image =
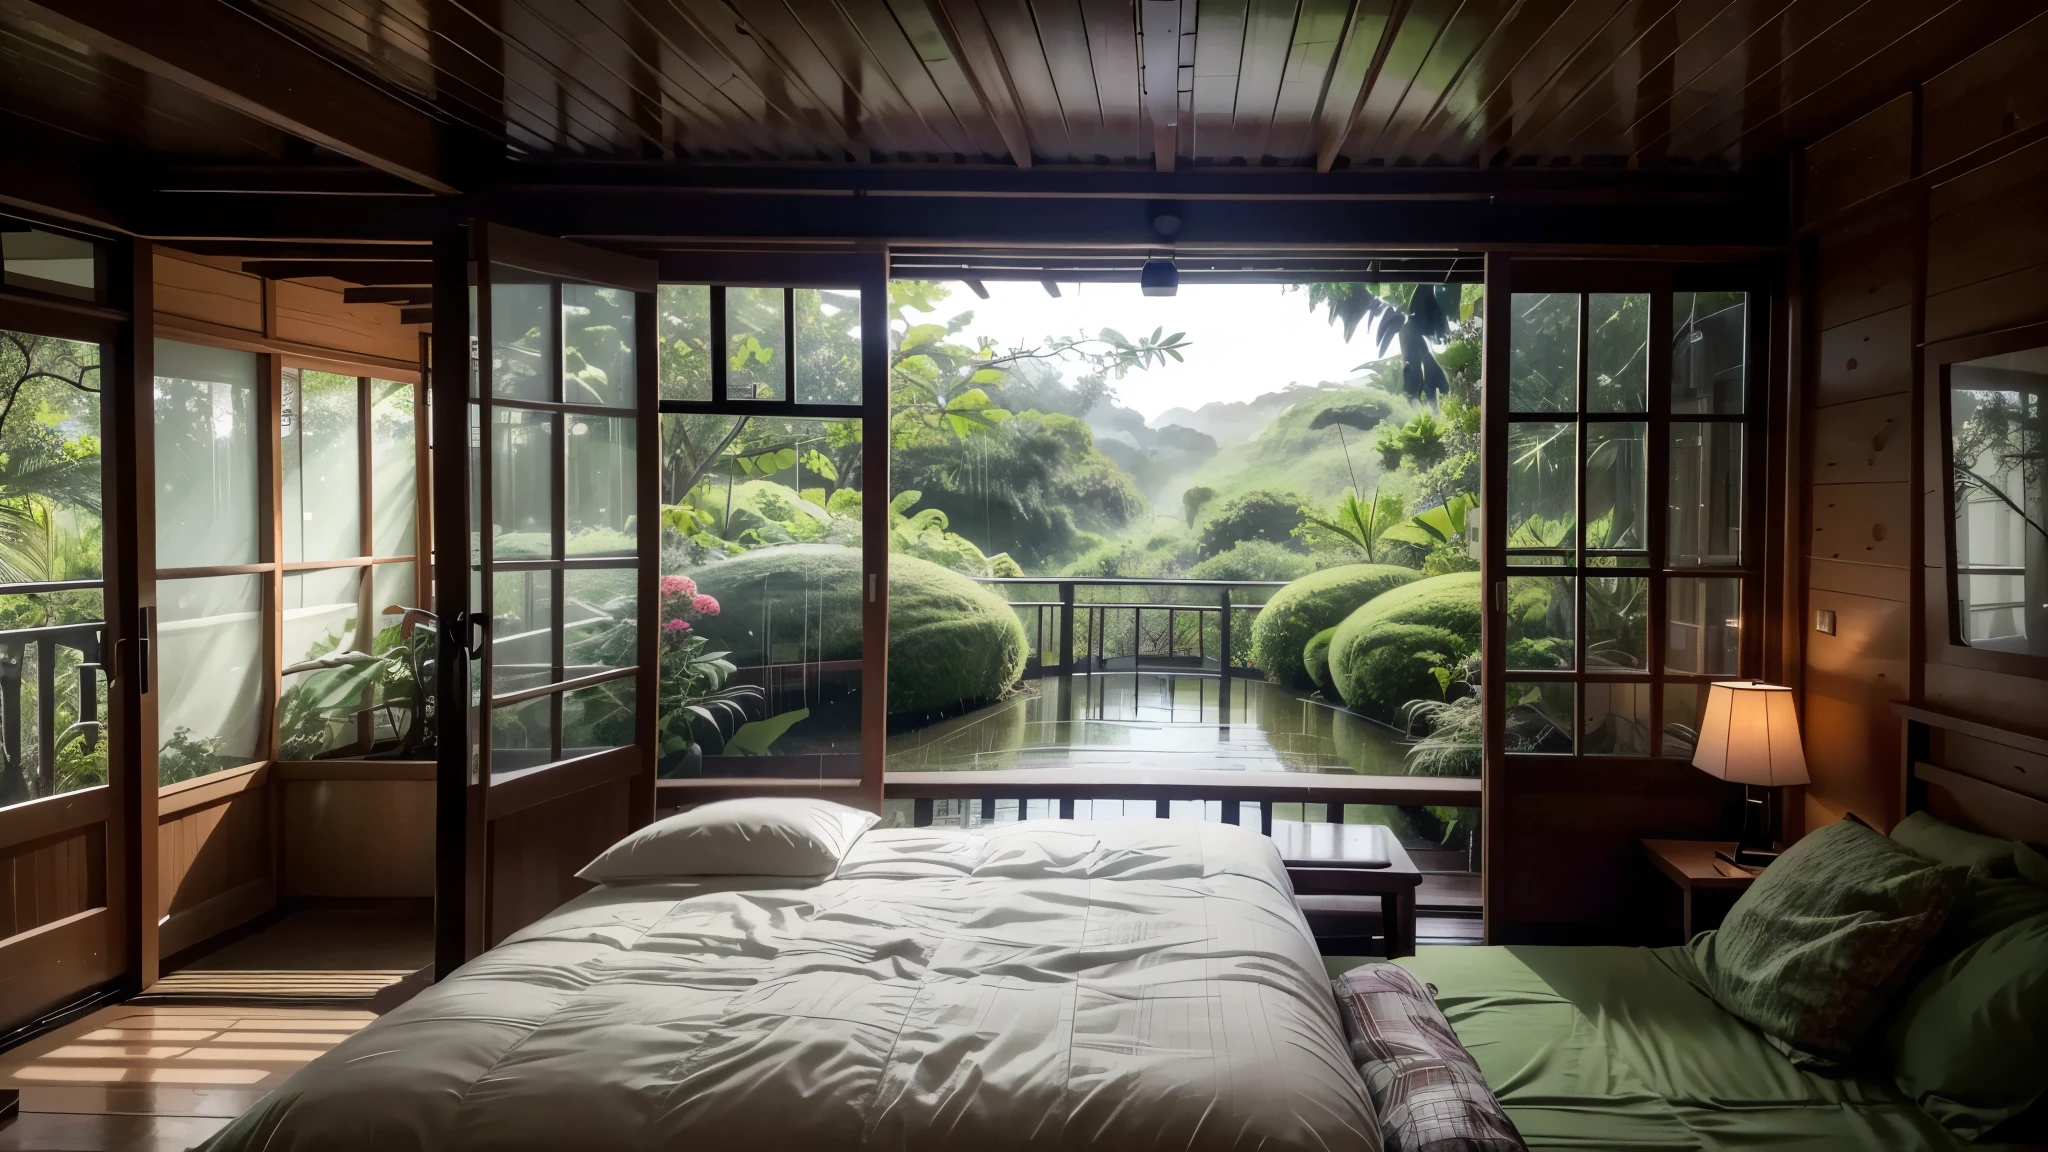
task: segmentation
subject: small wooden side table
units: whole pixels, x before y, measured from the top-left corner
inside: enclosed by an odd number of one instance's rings
[[[1378,825],[1355,825],[1273,820],[1271,833],[1304,912],[1320,917],[1369,918],[1377,902],[1385,955],[1390,959],[1415,954],[1416,892],[1422,876],[1389,828]]]
[[[1686,942],[1700,932],[1718,927],[1732,906],[1754,881],[1755,875],[1716,859],[1715,850],[1733,852],[1734,842],[1644,839],[1641,844],[1644,854],[1656,872],[1675,886],[1679,894],[1677,927]]]

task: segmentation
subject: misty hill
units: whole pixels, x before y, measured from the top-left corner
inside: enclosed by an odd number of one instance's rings
[[[1171,502],[1155,501],[1155,506],[1172,507],[1187,486],[1202,485],[1215,489],[1219,503],[1247,490],[1262,489],[1296,493],[1323,505],[1334,503],[1351,486],[1354,470],[1359,488],[1370,495],[1382,471],[1373,443],[1376,433],[1330,427],[1311,429],[1314,418],[1329,408],[1368,404],[1386,409],[1389,420],[1404,421],[1416,410],[1410,402],[1380,387],[1329,387],[1272,394],[1252,403],[1263,402],[1278,394],[1290,400],[1248,439],[1222,446],[1217,454],[1172,491],[1164,494]],[[1251,403],[1233,406],[1249,412]],[[1205,405],[1203,411],[1226,405]]]
[[[1247,401],[1212,402],[1193,410],[1179,406],[1162,413],[1150,422],[1153,428],[1178,425],[1209,435],[1223,448],[1253,439],[1271,421],[1290,406],[1331,392],[1355,389],[1360,383],[1355,380],[1342,383],[1325,382],[1313,385],[1291,384],[1279,391],[1269,392]]]

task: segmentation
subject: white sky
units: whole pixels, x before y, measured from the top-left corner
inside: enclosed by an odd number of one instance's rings
[[[1283,292],[1278,285],[1182,285],[1175,297],[1145,297],[1135,283],[1061,283],[1061,298],[1051,298],[1038,283],[988,281],[989,300],[983,301],[959,283],[930,319],[947,319],[971,308],[975,319],[960,337],[992,336],[1000,347],[1040,344],[1047,336],[1094,335],[1107,326],[1135,341],[1163,326],[1166,334],[1184,330],[1189,344],[1184,361],[1129,374],[1115,384],[1119,402],[1151,419],[1176,406],[1193,409],[1212,401],[1246,401],[1296,382],[1306,384],[1351,379],[1356,366],[1378,358],[1363,324],[1348,346],[1320,309],[1310,312],[1306,291]],[[1069,364],[1065,374],[1070,381],[1078,369]]]

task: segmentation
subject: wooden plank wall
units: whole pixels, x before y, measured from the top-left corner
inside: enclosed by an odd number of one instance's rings
[[[434,764],[386,763],[366,764],[324,763],[283,765],[281,898],[322,899],[432,898],[434,890]]]
[[[382,362],[417,366],[419,327],[401,325],[399,308],[387,305],[353,305],[344,303],[339,282],[267,281],[239,270],[240,260],[191,254],[158,248],[155,263],[156,310],[159,327],[197,332],[231,340],[236,337],[268,342],[274,349],[311,358],[352,357],[369,367]]]
[[[487,943],[492,946],[591,886],[572,875],[630,831],[631,777],[622,777],[489,821],[490,894]]]
[[[2004,725],[2048,731],[2040,681],[1962,666],[1946,660],[1940,569],[1944,550],[1939,465],[1915,461],[1928,429],[1920,400],[1939,382],[1925,378],[1923,345],[2048,319],[2048,86],[2048,15],[2043,15],[1806,149],[1802,158],[1801,243],[1810,272],[1802,381],[1807,477],[1803,706],[1811,784],[1805,791],[1805,828],[1831,822],[1849,811],[1884,829],[1903,816],[1903,723],[1888,706],[1903,700]],[[1817,631],[1816,612],[1834,612],[1835,634]],[[1919,607],[1932,587],[1935,620]]]

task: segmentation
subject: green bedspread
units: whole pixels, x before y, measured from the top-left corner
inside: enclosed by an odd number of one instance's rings
[[[1752,1028],[1713,1003],[1684,949],[1572,947],[1434,947],[1400,963],[1437,988],[1440,1007],[1531,1147],[1624,1151],[1677,1149],[1886,1150],[1988,1148],[1962,1144],[1896,1091],[1888,1077],[1831,1078],[1800,1070]],[[1364,961],[1330,958],[1333,972]]]

